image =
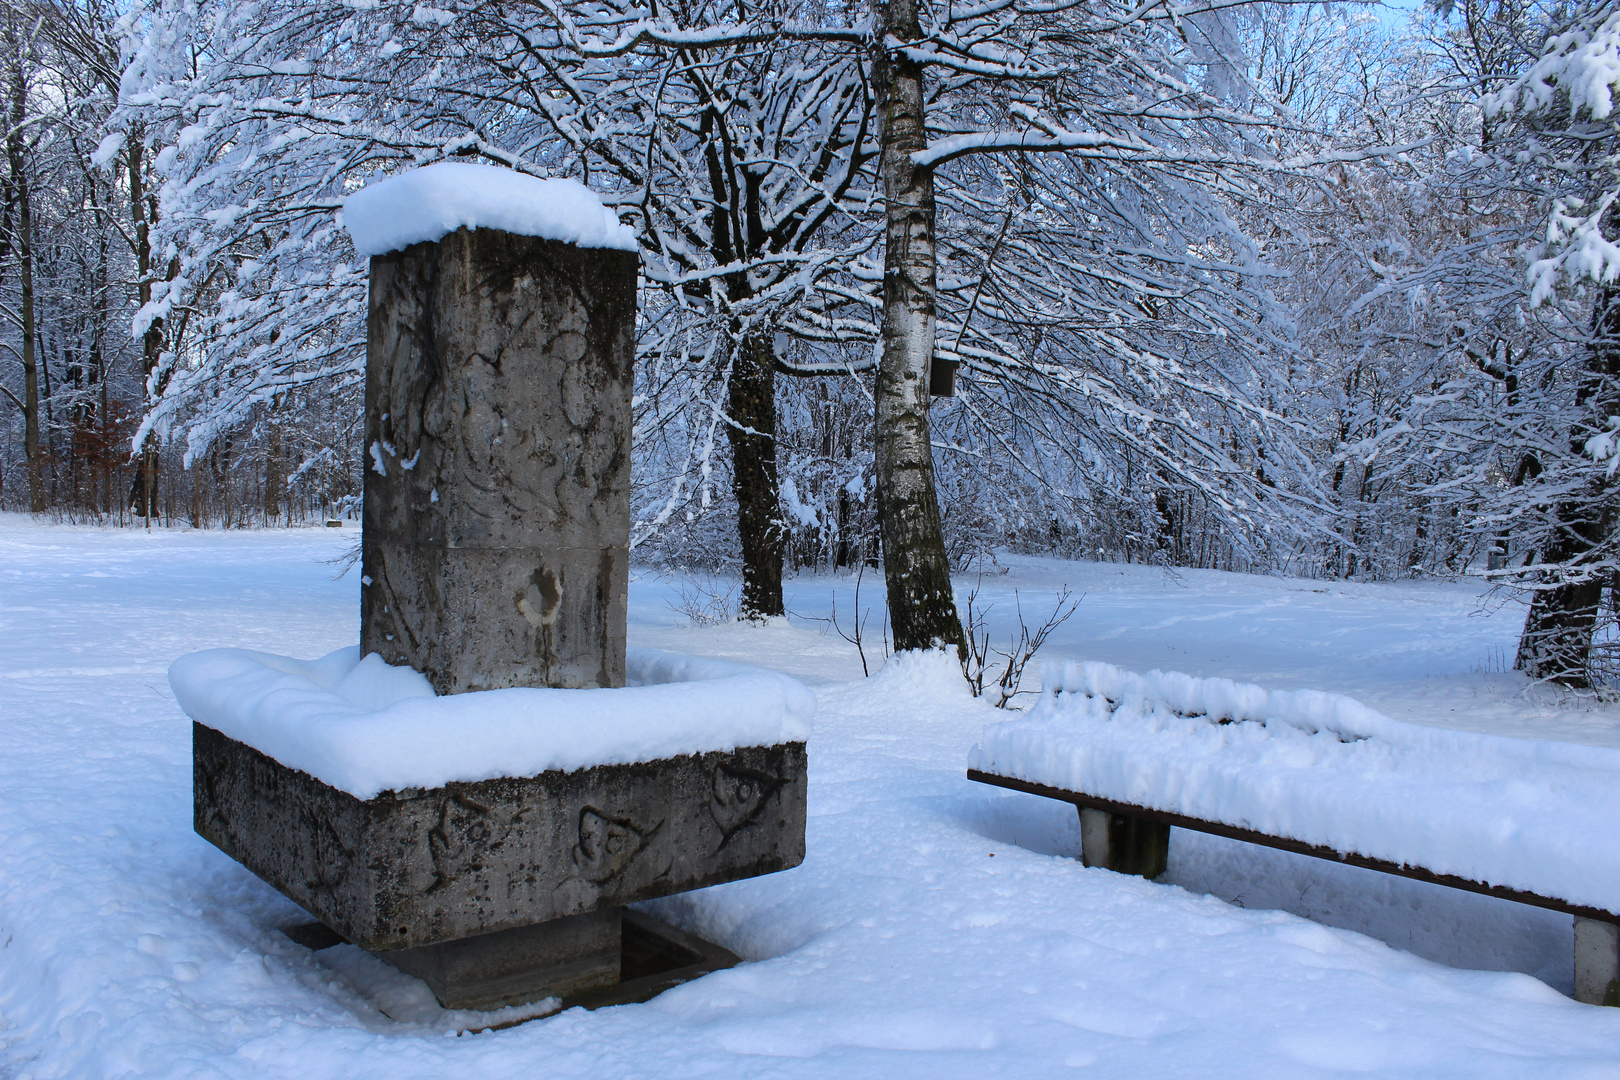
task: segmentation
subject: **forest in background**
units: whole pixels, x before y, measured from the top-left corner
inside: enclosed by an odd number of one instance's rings
[[[911,542],[883,531],[911,473],[932,471],[944,554],[960,569],[1001,548],[1107,560],[1370,580],[1475,572],[1534,597],[1519,668],[1580,686],[1612,675],[1620,352],[1614,244],[1620,23],[1611,3],[1440,0],[1402,20],[1348,3],[866,3],[367,2],[5,0],[0,55],[6,125],[0,228],[0,506],[78,520],[230,527],[314,520],[354,512],[362,485],[366,273],[341,226],[342,198],[372,179],[439,159],[474,160],[587,182],[637,231],[642,250],[632,538],[638,559],[662,566],[740,570],[745,614],[779,613],[783,572],[871,564]],[[934,391],[920,417],[885,389],[884,357],[919,355]],[[899,205],[930,227],[908,241],[910,293],[894,289]]]

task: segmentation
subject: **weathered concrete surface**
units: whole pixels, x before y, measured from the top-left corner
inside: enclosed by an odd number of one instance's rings
[[[1580,1002],[1599,1005],[1620,1006],[1620,926],[1610,922],[1577,917],[1574,922],[1574,999]]]
[[[516,686],[622,686],[624,681],[632,373],[637,256],[631,252],[596,250],[485,229],[462,229],[442,239],[372,259],[367,364],[361,651],[424,672],[440,694]]]
[[[596,1008],[647,1001],[669,988],[742,962],[736,954],[631,908],[613,909],[439,945],[373,953],[377,957],[428,982],[441,1004],[448,1008],[490,1009],[557,996],[564,998],[562,1008]],[[348,943],[323,923],[312,922],[282,929],[292,941],[315,952]],[[610,957],[602,952],[608,923],[618,928]],[[579,974],[590,969],[589,984]]]
[[[794,867],[805,857],[806,745],[791,743],[581,770],[396,792],[361,801],[201,725],[193,724],[195,830],[355,944],[374,950],[415,947],[500,931]]]
[[[1078,807],[1081,826],[1083,864],[1088,867],[1097,867],[1153,879],[1164,873],[1167,867],[1170,825],[1121,814],[1115,814],[1087,807]]]
[[[621,908],[608,909],[439,944],[377,953],[378,957],[427,983],[441,1005],[449,1009],[490,1009],[525,1003],[552,996],[569,997],[588,991],[601,991],[619,984],[621,968]]]

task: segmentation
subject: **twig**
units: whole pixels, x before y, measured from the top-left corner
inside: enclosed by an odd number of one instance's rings
[[[989,606],[976,610],[979,587],[978,583],[966,598],[964,627],[967,649],[962,662],[963,673],[974,697],[984,696],[991,655],[1002,657],[1006,661],[993,684],[997,689],[996,707],[1006,709],[1019,693],[1022,675],[1029,662],[1042,647],[1050,633],[1074,614],[1084,595],[1071,600],[1072,592],[1066,585],[1062,587],[1051,614],[1033,633],[1023,617],[1020,593],[1015,589],[1018,629],[1012,636],[1007,652],[991,648],[989,631],[986,625]]]

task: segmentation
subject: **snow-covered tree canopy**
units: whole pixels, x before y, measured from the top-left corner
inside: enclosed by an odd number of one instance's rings
[[[319,484],[326,502],[350,498],[368,266],[341,225],[344,200],[377,179],[440,161],[467,161],[588,184],[633,233],[643,261],[636,420],[635,542],[654,561],[742,565],[751,581],[783,562],[846,562],[876,554],[885,346],[895,169],[927,178],[927,299],[908,333],[957,392],[926,410],[947,546],[959,562],[1000,543],[1156,561],[1355,575],[1481,572],[1544,592],[1604,580],[1615,565],[1608,481],[1619,444],[1605,314],[1620,264],[1614,231],[1617,17],[1606,5],[1456,0],[1416,13],[1404,28],[1347,4],[1138,5],[999,0],[977,5],[593,2],[297,4],[154,0],[117,12],[40,2],[35,30],[16,34],[23,112],[7,191],[32,180],[31,275],[37,301],[35,390],[23,386],[21,232],[6,210],[0,284],[11,318],[4,402],[41,432],[23,455],[43,479],[87,437],[52,411],[58,402],[95,400],[77,340],[115,357],[94,439],[134,440],[203,515],[205,487],[232,505],[280,506],[288,482]],[[885,128],[899,71],[921,88],[919,141],[885,165]],[[85,265],[86,307],[61,256],[81,222],[107,249]],[[125,347],[107,343],[132,306],[140,307]]]
[[[226,3],[154,7],[145,46],[126,71],[121,123],[149,141],[163,184],[156,244],[175,269],[142,315],[170,328],[150,426],[198,452],[291,387],[351,384],[361,370],[364,269],[337,223],[343,197],[376,175],[449,157],[482,159],[538,175],[573,176],[593,186],[637,231],[645,261],[640,437],[661,463],[665,494],[645,506],[648,524],[667,520],[710,467],[721,390],[736,344],[755,330],[783,343],[775,362],[787,374],[860,373],[871,368],[881,276],[869,27],[864,9],[606,4],[331,7]],[[965,392],[940,423],[968,469],[993,458],[1039,491],[1059,517],[1101,492],[1121,491],[1151,518],[1157,474],[1211,506],[1242,548],[1262,520],[1310,533],[1316,480],[1295,444],[1299,429],[1276,405],[1291,343],[1255,231],[1291,228],[1270,183],[1303,167],[1276,157],[1278,112],[1246,109],[1266,96],[1211,60],[1219,13],[1192,18],[1193,32],[1160,9],[1027,3],[932,11],[929,36],[905,50],[941,73],[931,91],[929,163],[941,173],[939,358],[962,364]]]

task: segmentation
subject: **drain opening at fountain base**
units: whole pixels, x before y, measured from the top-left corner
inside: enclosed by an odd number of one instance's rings
[[[573,1007],[595,1009],[609,1006],[645,1002],[668,989],[740,963],[741,959],[727,949],[680,930],[651,916],[628,908],[621,910],[619,976],[617,983],[563,996],[556,1010],[514,1021],[496,1021],[487,1028],[507,1027]],[[317,952],[347,943],[340,935],[317,921],[286,928],[283,933],[297,944]],[[553,996],[538,987],[530,1001]],[[480,1030],[471,1025],[464,1030]]]

